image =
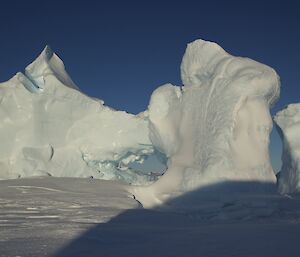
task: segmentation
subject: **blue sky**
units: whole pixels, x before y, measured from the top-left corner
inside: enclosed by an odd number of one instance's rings
[[[103,99],[110,106],[130,112],[137,113],[146,109],[152,91],[160,85],[169,82],[181,86],[179,67],[187,43],[199,38],[217,42],[228,52],[235,55],[248,57],[271,66],[280,74],[282,85],[281,98],[272,111],[273,114],[289,103],[300,102],[300,89],[298,83],[298,76],[300,64],[300,4],[296,1],[192,1],[58,1],[4,1],[0,2],[0,81],[5,81],[18,71],[22,71],[26,65],[32,61],[48,43],[63,60],[70,75],[84,93]],[[276,132],[273,132],[271,138],[271,156],[275,170],[280,168],[281,143]]]

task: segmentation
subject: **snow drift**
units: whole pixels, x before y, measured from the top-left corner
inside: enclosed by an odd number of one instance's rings
[[[277,113],[274,119],[283,142],[282,165],[279,177],[278,185],[280,193],[292,193],[300,191],[300,126],[300,103],[296,104],[291,104],[281,111]]]
[[[270,163],[268,150],[269,136],[272,126],[272,120],[270,116],[269,109],[279,97],[280,85],[278,76],[272,68],[247,58],[235,57],[227,53],[217,44],[201,40],[198,40],[188,45],[181,64],[181,76],[184,87],[179,87],[169,84],[161,86],[153,92],[149,106],[150,138],[155,148],[166,155],[168,159],[168,168],[165,174],[155,183],[147,187],[137,187],[130,189],[137,199],[146,207],[152,207],[184,194],[200,188],[209,188],[210,185],[223,184],[227,182],[257,182],[262,185],[269,184],[275,185],[276,179]]]
[[[145,183],[153,177],[129,170],[128,164],[135,161],[143,161],[144,157],[152,153],[153,148],[148,136],[148,121],[141,116],[132,115],[122,111],[115,111],[105,105],[102,100],[91,98],[80,92],[65,70],[64,65],[60,58],[47,46],[37,59],[26,68],[24,73],[17,73],[11,80],[0,84],[0,179],[42,175],[46,175],[70,177],[87,177],[91,176],[106,179],[122,179],[131,183]]]

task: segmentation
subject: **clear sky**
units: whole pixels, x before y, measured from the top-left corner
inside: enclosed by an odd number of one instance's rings
[[[55,1],[26,1],[2,0],[0,6],[0,81],[5,81],[32,61],[47,44],[63,59],[69,73],[75,82],[86,94],[103,99],[107,105],[133,113],[137,113],[146,109],[152,91],[160,85],[169,82],[176,85],[181,85],[179,67],[187,43],[199,38],[217,42],[228,52],[235,55],[248,57],[271,66],[280,74],[282,85],[281,98],[272,111],[272,114],[291,102],[300,102],[299,72],[300,62],[300,1],[293,0],[277,1],[232,1],[228,0],[184,1],[111,1]],[[272,161],[276,170],[280,167],[281,144],[277,134],[272,132],[270,149]]]

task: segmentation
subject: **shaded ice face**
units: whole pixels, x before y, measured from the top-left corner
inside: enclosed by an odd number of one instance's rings
[[[279,190],[283,193],[292,193],[300,191],[300,132],[300,103],[296,104],[289,104],[286,108],[282,110],[277,113],[274,119],[277,125],[278,130],[283,142],[282,165],[280,172],[279,181]]]

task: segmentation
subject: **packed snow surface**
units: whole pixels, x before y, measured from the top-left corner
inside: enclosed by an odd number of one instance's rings
[[[142,209],[136,201],[128,195],[123,184],[117,181],[105,181],[96,179],[80,178],[64,178],[44,177],[42,178],[25,178],[0,181],[0,257],[87,257],[91,256],[108,257],[120,256],[125,257],[184,257],[197,257],[201,256],[210,257],[299,257],[300,217],[300,203],[299,198],[291,199],[280,196],[272,197],[265,195],[260,195],[256,205],[246,209],[237,202],[231,202],[213,209],[208,201],[201,212],[181,213]],[[279,207],[270,210],[264,202],[271,202]],[[252,213],[260,214],[253,217]]]
[[[168,168],[165,174],[155,183],[147,187],[137,187],[130,190],[145,207],[153,207],[185,193],[205,188],[215,190],[217,184],[222,185],[222,189],[228,183],[227,189],[232,187],[232,183],[240,182],[249,185],[256,182],[260,183],[262,189],[275,185],[276,179],[270,163],[268,150],[269,140],[269,134],[272,128],[272,121],[269,110],[279,96],[280,88],[279,77],[272,68],[247,58],[235,57],[227,53],[217,44],[201,40],[196,40],[188,45],[181,64],[181,76],[184,86],[180,87],[169,84],[164,85],[155,90],[151,97],[149,108],[149,120],[150,138],[155,148],[166,155]],[[249,191],[255,190],[250,186]]]
[[[296,104],[290,104],[284,109],[277,113],[274,119],[278,127],[279,133],[282,139],[283,143],[282,163],[282,167],[278,177],[279,177],[278,185],[281,193],[292,193],[300,191],[300,103]]]
[[[148,122],[142,115],[137,116],[121,111],[116,111],[104,105],[103,101],[89,97],[80,92],[65,70],[64,65],[60,58],[47,46],[37,59],[26,68],[24,73],[18,73],[9,81],[0,84],[0,179],[46,175],[64,177],[91,177],[106,179],[120,179],[135,184],[144,184],[153,179],[150,175],[139,173],[128,169],[128,165],[133,162],[142,162],[145,157],[153,152],[153,148],[148,136]]]

